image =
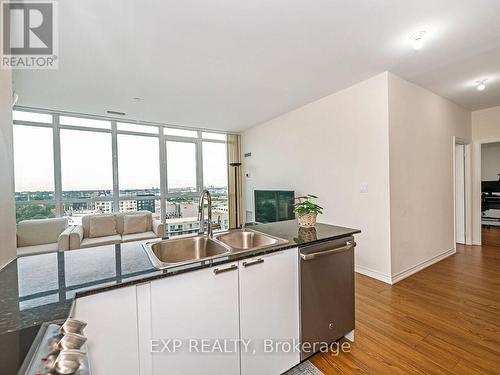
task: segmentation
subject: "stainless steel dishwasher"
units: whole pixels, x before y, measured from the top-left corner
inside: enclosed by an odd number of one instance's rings
[[[354,329],[354,248],[356,244],[353,237],[345,237],[340,239],[324,242],[300,248],[300,300],[301,340],[303,349],[301,353],[301,360],[304,360],[319,350],[322,343],[332,343],[348,333]],[[308,346],[313,349],[305,350]]]

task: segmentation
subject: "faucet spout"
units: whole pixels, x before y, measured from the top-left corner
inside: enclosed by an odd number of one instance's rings
[[[205,189],[201,193],[199,201],[198,214],[198,218],[200,225],[199,230],[199,234],[204,234],[205,230],[204,215],[204,200],[206,195],[208,208],[207,217],[208,224],[207,225],[207,235],[209,238],[213,238],[212,214],[212,202],[211,195],[209,191]]]

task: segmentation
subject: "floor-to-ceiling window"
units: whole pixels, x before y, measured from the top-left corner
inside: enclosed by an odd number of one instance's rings
[[[204,139],[202,143],[203,175],[203,184],[204,188],[209,190],[212,196],[213,206],[213,211],[212,213],[214,224],[216,224],[216,228],[229,228],[227,184],[228,175],[226,166],[227,164],[227,159],[226,144],[215,142]],[[214,138],[212,134],[203,133],[203,137]]]
[[[92,213],[112,213],[113,197],[112,136],[110,126],[104,130],[93,129],[89,128],[75,129],[62,128],[62,121],[60,127],[60,158],[62,210],[61,214],[69,217],[73,224],[80,224],[82,215]]]
[[[159,128],[151,126],[142,126],[135,124],[118,123],[118,128],[119,132],[117,136],[118,173],[119,199],[119,211],[123,212],[139,210],[147,210],[153,212],[155,218],[161,218],[161,190],[159,136]]]
[[[15,185],[16,215],[18,220],[56,217],[55,202],[55,193],[54,174],[53,129],[47,125],[34,126],[14,125],[14,133]]]
[[[79,224],[84,215],[126,211],[147,210],[166,223],[170,236],[196,232],[200,226],[196,218],[199,193],[206,187],[213,195],[214,219],[215,228],[228,229],[226,135],[221,133],[169,127],[168,125],[140,122],[130,122],[100,117],[18,108],[14,112],[14,152],[15,164],[17,220],[67,216],[72,224]]]

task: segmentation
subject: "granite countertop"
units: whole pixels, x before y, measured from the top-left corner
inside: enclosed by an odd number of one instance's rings
[[[225,263],[262,254],[356,234],[359,230],[318,223],[315,228],[307,229],[299,228],[295,219],[278,223],[258,224],[247,227],[254,230],[287,240],[288,243],[265,249],[230,254],[216,259],[195,262],[188,265],[174,267],[161,271],[154,269],[140,241],[135,242],[54,253],[43,254],[18,258],[0,270],[0,364],[18,362],[17,367],[21,364],[40,325],[45,322],[66,318],[69,314],[74,299],[83,296],[159,278],[172,276],[181,273]]]

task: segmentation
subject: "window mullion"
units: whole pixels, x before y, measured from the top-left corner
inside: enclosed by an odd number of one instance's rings
[[[54,169],[54,192],[55,198],[56,216],[58,217],[63,216],[64,212],[62,202],[62,187],[61,164],[61,150],[60,137],[59,118],[59,114],[53,114],[53,147]]]
[[[118,172],[118,153],[117,130],[117,126],[116,121],[111,121],[112,147],[112,160],[113,182],[113,212],[119,212],[119,184],[118,177],[119,179]]]
[[[167,174],[168,173],[167,168],[168,168],[166,159],[166,141],[163,129],[163,127],[160,127],[159,130],[160,137],[159,141],[160,175],[160,193],[161,201],[160,199],[161,207],[161,219],[162,223],[165,223],[166,217],[166,195],[168,191]]]
[[[197,188],[197,192],[200,193],[203,189],[203,166],[202,145],[202,132],[198,130],[198,138],[196,141],[196,170]]]

